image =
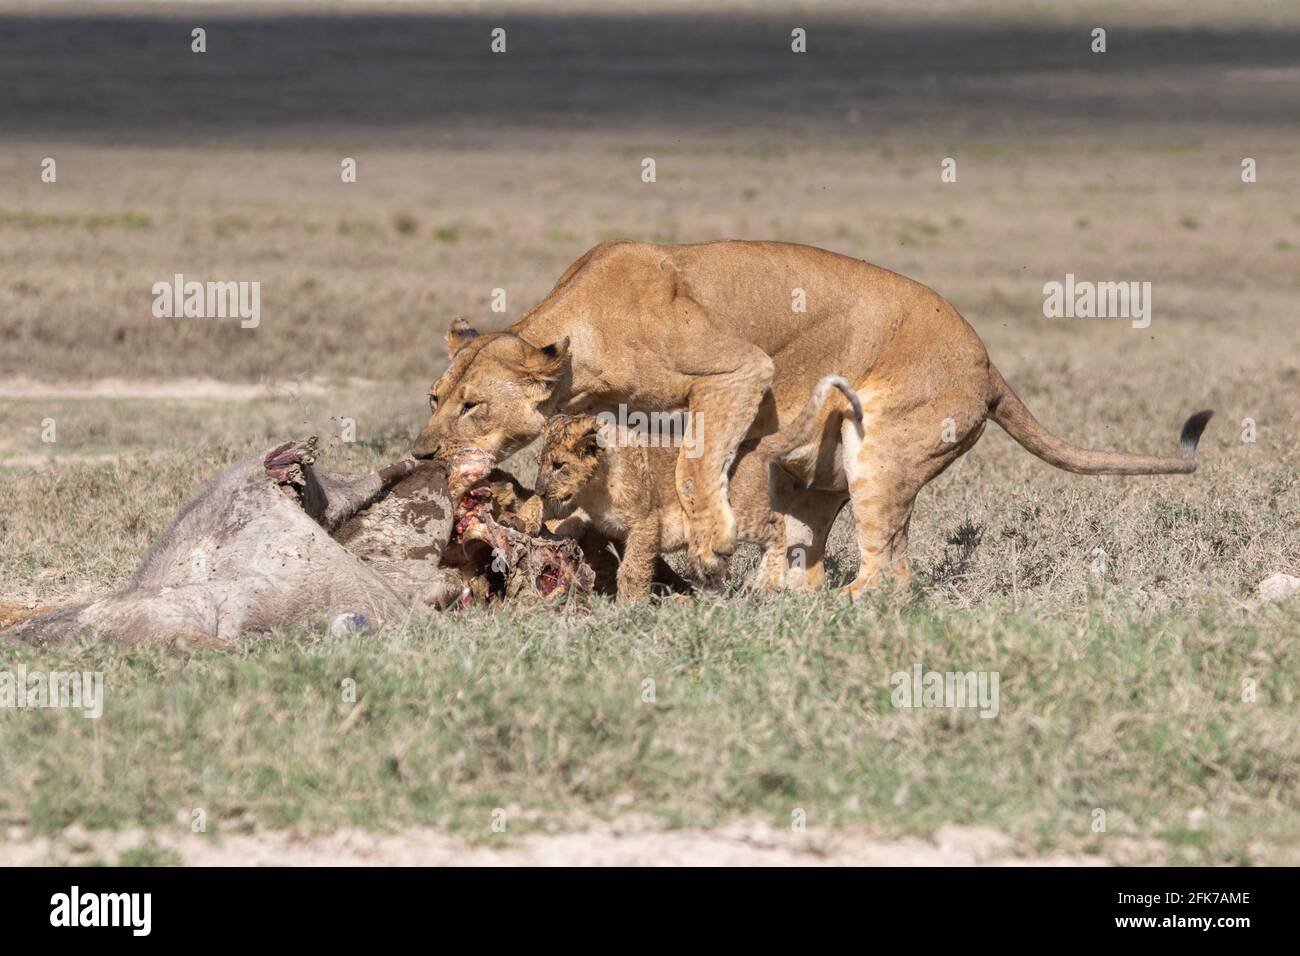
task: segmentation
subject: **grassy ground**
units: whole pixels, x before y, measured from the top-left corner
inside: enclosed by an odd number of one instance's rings
[[[66,712],[3,717],[5,790],[0,807],[38,833],[143,823],[169,831],[201,808],[212,836],[250,828],[436,825],[481,841],[505,840],[491,825],[501,809],[510,835],[590,817],[648,813],[673,826],[706,826],[755,817],[786,827],[798,809],[817,827],[867,826],[878,834],[925,833],[946,822],[994,825],[1031,852],[1050,848],[1130,860],[1295,862],[1298,738],[1294,732],[1296,651],[1276,637],[1300,624],[1296,608],[1149,617],[1099,593],[1099,612],[1083,618],[1040,605],[1014,612],[1006,601],[956,616],[925,605],[850,607],[831,598],[710,601],[652,611],[603,608],[562,617],[521,611],[434,618],[398,633],[347,641],[255,639],[232,655],[179,659],[167,653],[98,646],[18,656],[31,664],[105,671],[109,706],[99,722]],[[963,711],[896,709],[888,676],[918,663],[934,670],[999,670],[1000,714],[991,720]],[[1259,683],[1255,703],[1241,700],[1247,677]],[[1105,811],[1105,833],[1092,832],[1097,809]],[[356,700],[345,697],[345,681],[355,681]]]
[[[190,809],[204,809],[212,836],[253,829],[430,826],[490,843],[508,838],[492,830],[493,810],[505,809],[512,834],[638,813],[670,826],[709,827],[740,818],[787,826],[796,809],[829,834],[863,826],[873,835],[926,834],[945,822],[996,827],[1028,853],[1056,850],[1123,861],[1294,862],[1297,843],[1297,605],[1258,606],[1250,589],[1269,569],[1297,567],[1295,457],[1221,436],[1207,444],[1204,471],[1190,481],[1087,480],[1051,473],[998,434],[929,490],[914,529],[918,579],[914,595],[855,608],[827,596],[766,601],[740,595],[686,607],[466,613],[420,621],[396,632],[344,642],[294,634],[255,639],[234,655],[177,655],[95,646],[9,653],[6,668],[103,670],[108,685],[104,718],[93,722],[69,712],[0,711],[1,816],[28,835],[58,833],[67,825],[187,832]],[[1,573],[8,597],[50,601],[121,584],[155,533],[204,474],[271,435],[329,430],[338,405],[353,411],[389,401],[380,387],[360,394],[227,402],[25,401],[6,405],[10,433],[39,409],[88,442],[69,441],[49,466],[10,470],[0,482]],[[1001,686],[1000,715],[893,708],[889,675],[921,665],[925,671],[997,671]],[[363,445],[332,444],[331,462],[356,469],[402,454],[405,438],[399,427]],[[852,531],[843,525],[834,534],[836,584],[852,574]],[[1110,555],[1104,574],[1091,571],[1097,546]],[[109,450],[112,461],[78,461],[75,455]],[[1096,809],[1106,811],[1106,833],[1091,832]],[[356,681],[356,701],[343,699],[343,678]],[[654,681],[654,704],[642,702],[646,679]]]
[[[1300,839],[1297,605],[1259,605],[1254,585],[1276,570],[1300,575],[1300,199],[1294,6],[1251,4],[1227,21],[1198,3],[1175,25],[1166,6],[1093,4],[1068,17],[1055,5],[1000,2],[992,19],[955,0],[938,26],[896,8],[881,21],[814,4],[827,58],[775,72],[764,45],[780,17],[718,17],[683,35],[670,18],[522,17],[521,53],[534,26],[545,42],[493,80],[472,39],[488,21],[452,8],[439,31],[399,10],[359,28],[329,17],[298,35],[287,18],[210,20],[233,41],[198,74],[160,56],[174,12],[98,22],[77,58],[48,60],[51,21],[9,16],[0,35],[1,119],[7,130],[0,168],[0,601],[55,603],[119,586],[178,506],[214,468],[280,435],[321,434],[328,466],[357,470],[407,453],[452,315],[499,326],[532,304],[586,247],[611,235],[667,242],[733,237],[799,240],[867,259],[922,280],[949,297],[983,336],[996,365],[1048,427],[1088,445],[1168,453],[1188,412],[1216,408],[1192,478],[1079,478],[1050,470],[995,429],[922,495],[912,527],[913,593],[853,608],[828,595],[767,601],[736,594],[687,606],[461,613],[346,642],[309,634],[262,636],[226,657],[90,646],[5,652],[1,665],[105,671],[105,716],[0,710],[0,817],[18,840],[78,827],[189,833],[190,812],[204,809],[210,836],[275,828],[437,828],[492,845],[519,833],[634,815],[679,828],[758,820],[788,830],[796,809],[824,833],[929,834],[946,822],[996,827],[1029,853],[1053,849],[1118,861],[1295,862]],[[174,275],[262,282],[261,326],[154,318],[151,285]],[[1153,324],[1042,318],[1043,284],[1065,276],[1153,282]],[[922,668],[999,673],[1000,715],[892,707],[890,674]],[[1095,11],[1115,18],[1110,61],[1075,55],[1073,41]],[[834,584],[854,574],[852,531],[842,519],[831,539]],[[341,157],[359,158],[360,182],[339,183]],[[39,182],[42,157],[58,158],[58,184]],[[958,182],[939,182],[943,157],[958,158]],[[1259,182],[1240,182],[1242,157],[1258,160]],[[644,156],[658,160],[658,182],[639,181]],[[507,290],[507,314],[488,310],[493,288]],[[506,836],[489,826],[498,807],[510,822]]]

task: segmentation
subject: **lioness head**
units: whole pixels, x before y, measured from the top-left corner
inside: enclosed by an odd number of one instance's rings
[[[602,474],[604,467],[604,444],[600,439],[601,424],[595,416],[587,415],[573,416],[559,415],[550,419],[545,425],[538,461],[538,469],[535,487],[537,494],[549,501],[565,504]]]
[[[539,349],[513,334],[502,332],[479,335],[459,318],[447,333],[447,347],[452,359],[444,374],[429,388],[430,418],[414,444],[413,456],[424,459],[446,456],[466,447],[476,447],[499,459],[523,447],[541,433],[549,403],[568,364],[568,339]]]

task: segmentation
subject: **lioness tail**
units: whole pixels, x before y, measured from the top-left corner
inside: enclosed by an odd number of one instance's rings
[[[1054,435],[1038,422],[997,371],[990,366],[990,373],[994,394],[990,401],[990,417],[1009,433],[1022,447],[1051,465],[1071,472],[1094,475],[1109,474],[1186,474],[1196,471],[1196,445],[1213,413],[1210,409],[1198,412],[1186,419],[1180,434],[1180,452],[1178,457],[1165,457],[1086,449],[1071,444]]]

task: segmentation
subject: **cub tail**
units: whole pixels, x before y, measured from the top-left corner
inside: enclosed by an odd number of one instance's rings
[[[845,417],[851,419],[859,437],[864,436],[863,411],[860,399],[848,381],[841,376],[830,374],[820,379],[815,386],[803,410],[785,429],[764,438],[757,449],[768,461],[776,461],[793,474],[803,471],[811,474],[812,469],[800,466],[810,464],[816,459],[820,445],[820,434],[817,428],[823,408],[833,392],[837,391],[843,395],[850,407]]]

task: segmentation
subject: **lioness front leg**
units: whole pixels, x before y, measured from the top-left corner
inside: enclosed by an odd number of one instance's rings
[[[775,370],[771,358],[752,345],[731,341],[729,352],[740,356],[730,370],[700,377],[692,386],[689,394],[690,442],[684,442],[677,459],[676,474],[677,492],[687,516],[689,559],[701,575],[718,575],[736,546],[736,523],[727,497],[728,473],[738,448],[757,415],[762,398],[771,385]]]

